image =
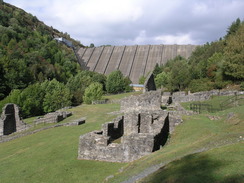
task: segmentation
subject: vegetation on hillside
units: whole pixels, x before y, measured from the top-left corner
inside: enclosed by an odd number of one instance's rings
[[[0,88],[0,100],[6,96],[14,89],[21,89],[25,88],[29,85],[38,82],[42,82],[46,80],[51,80],[55,78],[57,80],[65,83],[70,77],[75,75],[80,69],[72,50],[63,45],[58,43],[54,40],[54,36],[64,37],[71,40],[70,36],[66,33],[62,33],[57,30],[47,26],[42,22],[39,21],[36,17],[29,14],[22,10],[7,3],[2,2],[0,6],[0,79],[1,83]],[[78,46],[82,46],[79,42],[72,40],[74,45]]]
[[[154,70],[154,74],[156,77],[156,83],[157,87],[162,87],[170,91],[189,90],[192,92],[214,89],[221,89],[225,87],[229,84],[241,84],[244,80],[244,22],[238,18],[232,25],[228,28],[227,35],[219,40],[211,43],[206,43],[205,45],[197,47],[188,60],[179,56],[172,60],[168,61],[165,65],[161,66],[156,65]]]
[[[54,36],[63,37],[72,41],[74,45],[78,47],[83,46],[78,42],[74,40],[66,33],[62,33],[57,30],[47,26],[42,22],[39,21],[36,17],[29,14],[18,8],[6,3],[1,2],[0,9],[0,101],[0,113],[5,103],[15,103],[21,107],[21,112],[23,117],[41,115],[45,113],[54,111],[63,107],[71,105],[80,105],[84,100],[84,96],[86,88],[94,83],[101,84],[103,91],[99,93],[106,92],[106,76],[101,74],[88,71],[81,71],[74,54],[72,50],[65,45],[57,43],[54,39]],[[123,76],[123,87],[118,92],[131,91],[129,85],[131,81]],[[91,103],[91,100],[101,98],[92,96],[87,92],[85,97],[86,103]],[[115,92],[109,89],[108,93],[113,93]],[[111,86],[112,89],[117,86]]]

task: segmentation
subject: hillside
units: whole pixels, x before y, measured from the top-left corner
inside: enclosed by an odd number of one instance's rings
[[[216,113],[207,113],[199,115],[185,116],[183,124],[177,126],[165,147],[136,161],[129,163],[112,163],[96,161],[77,160],[78,139],[80,135],[87,133],[91,131],[101,129],[102,124],[112,119],[116,116],[110,112],[119,110],[119,104],[103,104],[99,105],[83,105],[70,109],[75,114],[62,123],[82,117],[87,117],[86,124],[79,126],[53,128],[31,135],[0,144],[0,173],[1,181],[6,183],[15,182],[66,182],[99,183],[104,182],[107,177],[110,177],[107,182],[121,182],[136,176],[141,173],[144,175],[155,166],[161,168],[154,174],[142,181],[147,182],[178,182],[242,182],[244,179],[243,174],[244,164],[242,156],[243,148],[244,114],[243,115],[244,106],[237,107]],[[109,96],[112,99],[124,97],[124,95]],[[210,116],[217,116],[216,120],[211,120]],[[33,120],[33,118],[27,121]]]
[[[79,42],[74,40],[66,33],[60,32],[52,27],[46,25],[34,16],[16,7],[1,1],[0,8],[0,100],[9,94],[12,89],[22,89],[33,83],[40,82],[47,80],[51,80],[55,77],[58,81],[66,82],[69,78],[77,73],[80,69],[72,49],[68,48],[64,45],[58,43],[54,40],[54,37],[63,37],[73,42],[74,45],[78,48],[83,46]]]

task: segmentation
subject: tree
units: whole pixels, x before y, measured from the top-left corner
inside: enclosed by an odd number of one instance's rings
[[[94,48],[95,47],[94,43],[91,43],[90,46],[90,48]]]
[[[4,75],[5,77],[3,66],[2,68],[1,59],[0,61],[0,100],[1,100],[5,97],[6,91],[6,87],[5,78]]]
[[[124,79],[124,84],[125,84],[124,88],[125,92],[129,92],[133,91],[133,87],[129,85],[132,83],[132,82],[128,76],[127,75]]]
[[[55,79],[53,79],[53,80],[47,83],[46,92],[43,103],[43,106],[44,112],[52,112],[62,108],[66,106],[70,106],[71,104],[71,98],[72,96],[69,89],[62,83],[59,82]]]
[[[82,103],[85,90],[91,83],[96,82],[101,83],[103,87],[103,90],[105,90],[106,78],[106,76],[105,75],[89,71],[81,71],[75,76],[71,77],[68,81],[66,85],[70,90],[73,96],[72,101],[72,105],[78,105]]]
[[[124,85],[125,87],[124,79],[123,75],[120,70],[117,70],[112,72],[108,75],[106,83],[106,89],[108,93],[119,93],[124,91]]]
[[[241,22],[240,18],[237,18],[236,21],[234,21],[231,25],[230,27],[229,25],[229,29],[228,27],[226,38],[227,38],[231,35],[235,34],[239,28],[241,24]]]
[[[139,84],[144,84],[146,79],[146,77],[145,76],[141,76],[139,79]]]
[[[235,81],[236,80],[243,80],[244,78],[244,24],[243,22],[235,34],[228,37],[227,41],[226,39],[226,44],[227,44],[224,50],[225,61],[223,67],[225,76],[230,79]]]
[[[97,82],[93,83],[90,85],[85,89],[84,98],[84,102],[87,104],[91,104],[93,100],[100,100],[102,98],[103,92],[103,88],[102,84],[101,84]]]
[[[154,68],[153,73],[155,77],[162,72],[162,68],[158,66],[160,65],[157,63],[156,64]]]
[[[42,88],[40,83],[35,83],[37,84],[30,85],[22,91],[20,95],[21,101],[21,105],[20,105],[23,116],[26,117],[41,115],[44,112],[42,107],[45,94],[45,91],[43,87]]]
[[[188,85],[190,81],[190,76],[189,67],[186,61],[187,60],[176,60],[171,70],[170,75],[169,82],[170,88],[172,91],[177,90],[177,91],[180,90],[180,91],[186,88]]]
[[[156,88],[161,88],[161,86],[166,87],[167,86],[169,81],[169,77],[168,73],[164,72],[162,72],[156,76],[155,80]]]

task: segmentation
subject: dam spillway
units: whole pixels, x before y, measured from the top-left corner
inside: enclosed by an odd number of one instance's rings
[[[124,76],[129,76],[133,84],[139,83],[139,78],[142,76],[146,76],[148,72],[152,71],[157,63],[160,65],[164,65],[168,60],[173,59],[177,56],[181,56],[185,58],[188,58],[197,46],[195,45],[135,45],[133,46],[104,46],[92,48],[80,48],[77,52],[79,58],[80,65],[81,65],[88,70],[100,73],[107,75],[116,70],[120,70]]]

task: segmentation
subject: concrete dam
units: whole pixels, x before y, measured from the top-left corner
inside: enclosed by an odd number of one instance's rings
[[[92,48],[80,48],[77,52],[79,59],[80,64],[83,68],[88,70],[93,71],[107,75],[116,70],[120,70],[124,76],[129,76],[133,84],[138,84],[140,76],[146,76],[148,72],[152,71],[157,63],[161,65],[165,64],[169,60],[174,58],[179,55],[185,58],[188,58],[197,46],[195,45],[135,45],[133,46],[104,46]]]

